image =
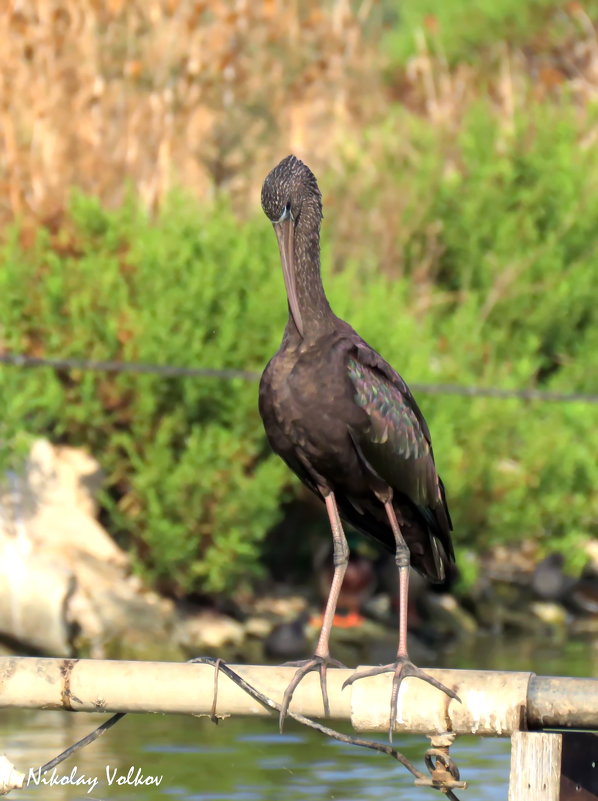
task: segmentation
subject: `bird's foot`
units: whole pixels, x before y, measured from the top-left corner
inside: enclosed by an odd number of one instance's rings
[[[392,738],[394,726],[397,717],[398,695],[400,686],[403,680],[409,676],[418,678],[428,683],[447,695],[451,698],[461,702],[457,694],[451,689],[447,687],[420,668],[413,664],[407,656],[398,656],[395,662],[352,674],[343,684],[342,689],[360,679],[388,672],[394,672],[392,687],[389,728],[389,740],[392,744]]]
[[[316,671],[319,673],[321,690],[324,708],[325,717],[330,717],[330,710],[327,690],[326,675],[328,667],[341,668],[345,667],[342,663],[329,657],[324,657],[316,655],[306,660],[287,662],[282,666],[299,667],[286,689],[283,698],[280,711],[279,722],[279,727],[281,734],[283,726],[293,694],[298,685],[309,672]]]

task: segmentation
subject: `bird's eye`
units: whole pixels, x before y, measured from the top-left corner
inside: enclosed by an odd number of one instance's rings
[[[276,222],[279,223],[286,219],[290,218],[293,219],[293,216],[291,210],[291,201],[289,200],[286,204],[279,218]]]

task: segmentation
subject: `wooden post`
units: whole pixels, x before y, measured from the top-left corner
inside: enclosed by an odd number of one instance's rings
[[[511,735],[511,763],[508,801],[559,801],[561,777],[562,734],[553,733],[526,732],[518,731]]]

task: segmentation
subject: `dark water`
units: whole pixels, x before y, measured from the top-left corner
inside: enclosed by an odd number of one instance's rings
[[[278,734],[275,720],[227,720],[216,727],[207,720],[177,716],[128,716],[101,738],[58,767],[57,778],[71,777],[86,780],[88,784],[56,786],[30,786],[9,796],[24,800],[128,799],[179,799],[183,801],[252,801],[322,799],[353,801],[399,797],[403,801],[418,801],[442,797],[432,789],[414,788],[410,774],[387,756],[331,741],[290,721],[283,736]],[[443,661],[453,667],[535,670],[539,674],[596,676],[598,649],[591,642],[543,643],[527,639],[508,643],[488,638],[467,651],[462,649],[446,655]],[[105,719],[94,715],[8,710],[0,711],[0,748],[23,772],[52,758]],[[459,792],[459,797],[475,801],[504,801],[507,796],[509,761],[508,739],[459,738],[451,751],[471,789]],[[428,741],[420,736],[397,738],[396,746],[421,768]],[[132,767],[129,783],[135,779],[162,778],[159,786],[116,783],[119,777],[124,781]],[[91,790],[88,782],[98,780]]]

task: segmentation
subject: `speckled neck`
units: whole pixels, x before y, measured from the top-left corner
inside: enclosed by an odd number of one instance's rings
[[[320,229],[321,211],[316,198],[304,201],[295,229],[296,288],[298,302],[304,329],[303,340],[313,340],[333,329],[335,317],[328,302],[321,279],[320,264]],[[295,338],[301,339],[290,313],[286,330]]]

